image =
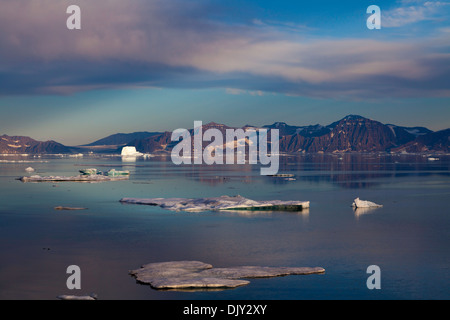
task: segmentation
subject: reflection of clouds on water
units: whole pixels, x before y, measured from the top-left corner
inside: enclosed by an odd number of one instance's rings
[[[368,214],[374,213],[377,210],[381,208],[382,207],[368,207],[366,208],[354,208],[354,212],[356,220],[357,220],[362,216]]]

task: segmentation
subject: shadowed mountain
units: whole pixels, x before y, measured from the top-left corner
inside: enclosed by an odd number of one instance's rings
[[[450,152],[450,129],[446,129],[439,131],[435,132],[431,132],[427,134],[418,136],[417,138],[403,145],[392,150],[394,152],[422,153],[427,152],[433,151],[434,152],[438,151],[448,153]]]
[[[396,137],[393,131],[387,126],[379,122],[358,116],[350,115],[326,127],[332,131],[319,136],[306,136],[299,134],[282,137],[280,143],[280,149],[286,152],[369,152],[386,151],[397,145],[396,142]]]
[[[135,140],[144,139],[155,135],[162,134],[159,132],[135,132],[131,133],[120,133],[114,134],[104,138],[98,140],[89,144],[83,145],[84,146],[95,146],[118,145],[125,145]]]
[[[433,131],[423,127],[403,127],[390,124],[386,124],[357,115],[349,115],[327,126],[318,125],[304,126],[297,126],[289,125],[283,122],[276,122],[271,125],[264,125],[263,129],[278,129],[280,136],[280,152],[291,153],[305,152],[312,153],[355,152],[398,152],[402,146],[408,144],[408,150],[446,151],[450,142],[440,135],[433,135]],[[135,146],[139,152],[153,152],[164,151],[169,152],[179,141],[171,141],[171,132],[166,132],[143,139],[132,140],[129,144]],[[203,126],[203,132],[210,128],[218,129],[225,136],[226,129],[235,129],[222,124],[212,122]],[[252,126],[246,125],[242,130],[257,129]],[[420,146],[412,147],[415,140]],[[203,147],[207,146],[210,142],[203,142]],[[193,129],[189,129],[190,134],[193,135]]]
[[[386,124],[357,115],[349,115],[326,126],[319,125],[301,126],[288,125],[283,122],[277,122],[259,128],[279,130],[279,151],[283,153],[320,153],[373,152],[407,152],[411,153],[432,152],[450,152],[450,146],[449,129],[434,132],[424,127],[404,127],[391,124]],[[67,153],[80,152],[109,153],[120,153],[123,146],[135,146],[138,151],[144,153],[170,152],[177,145],[181,139],[172,141],[172,131],[164,132],[136,132],[126,134],[122,133],[114,134],[86,145],[75,147],[67,147],[54,141],[41,142],[27,137],[10,137],[6,135],[0,137],[0,153]],[[226,141],[226,133],[228,129],[259,130],[258,127],[247,125],[242,128],[235,128],[212,122],[202,126],[203,133],[209,129],[216,129],[222,134],[223,140],[223,146],[234,147],[245,145],[247,149],[251,143],[247,137],[241,137],[233,143]],[[189,129],[192,147],[194,144],[194,129]],[[213,141],[202,141],[202,149],[211,145]],[[272,134],[268,134],[268,144]]]
[[[21,136],[12,136],[4,135],[0,137],[0,154],[51,154],[68,153],[72,153],[72,149],[54,141],[38,141],[33,139],[29,137]]]

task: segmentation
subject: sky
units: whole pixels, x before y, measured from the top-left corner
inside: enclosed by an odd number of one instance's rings
[[[329,124],[349,114],[358,114],[381,122],[407,126],[425,126],[433,130],[450,128],[450,1],[398,0],[303,1],[233,0],[59,0],[0,0],[0,134],[29,136],[38,140],[53,140],[69,145],[86,144],[114,133],[142,131],[170,131],[180,128],[192,128],[194,121],[225,123],[230,126],[256,125],[260,126],[280,121],[292,125]],[[65,24],[70,16],[66,11],[71,4],[81,8],[81,30],[69,30]],[[371,16],[366,11],[371,4],[381,8],[381,29],[368,30],[366,21]]]

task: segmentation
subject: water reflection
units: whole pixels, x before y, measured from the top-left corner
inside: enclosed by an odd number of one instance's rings
[[[122,156],[121,158],[122,162],[136,162],[137,158],[136,156]]]
[[[327,154],[307,154],[303,155],[286,155],[280,157],[280,168],[279,173],[293,175],[292,177],[274,176],[263,176],[259,175],[260,165],[187,165],[183,167],[185,176],[196,181],[210,185],[215,186],[238,180],[246,184],[259,183],[267,183],[277,185],[294,185],[298,182],[304,182],[322,184],[329,183],[340,188],[355,189],[370,188],[380,186],[386,178],[393,178],[411,176],[446,175],[450,176],[450,156],[440,156],[440,161],[428,161],[428,157],[421,155],[360,154],[343,154],[339,155]],[[179,170],[172,174],[180,174]]]
[[[367,208],[356,208],[352,209],[354,210],[355,219],[358,220],[361,216],[373,213],[377,210],[381,208],[379,207],[369,207]]]
[[[308,222],[309,220],[310,209],[309,208],[305,208],[300,211],[283,211],[261,210],[226,210],[226,214],[227,213],[235,214],[242,217],[257,217],[266,216],[270,217],[274,214],[278,214],[283,213],[297,216],[302,217],[303,221]]]

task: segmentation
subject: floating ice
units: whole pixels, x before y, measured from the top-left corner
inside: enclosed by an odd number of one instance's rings
[[[185,198],[151,198],[147,199],[137,198],[122,198],[120,202],[124,203],[159,206],[162,208],[174,211],[205,211],[210,210],[214,211],[227,210],[257,210],[286,211],[300,211],[303,209],[309,208],[309,201],[283,201],[277,200],[261,201],[257,201],[245,198],[238,195],[236,196],[225,196],[206,198],[187,199]]]
[[[240,278],[259,278],[274,277],[290,275],[300,275],[317,274],[325,272],[325,269],[318,267],[274,267],[246,266],[226,268],[213,268],[213,266],[199,261],[174,261],[170,262],[151,263],[144,265],[139,269],[132,270],[128,273],[136,278],[138,282],[147,284],[156,289],[177,289],[200,288],[233,288],[249,284],[251,282]]]
[[[93,294],[89,295],[82,296],[70,295],[61,295],[57,296],[57,299],[64,300],[97,300],[97,296],[96,294]]]
[[[124,147],[123,147],[121,152],[121,156],[130,157],[142,156],[143,154],[139,152],[137,152],[136,148],[132,146],[126,146]]]
[[[34,168],[30,167],[29,167],[24,170],[27,172],[33,172],[36,170]]]
[[[123,180],[130,179],[128,175],[113,176],[97,175],[89,175],[67,176],[44,176],[35,175],[27,177],[21,177],[17,179],[23,182],[91,182],[89,183],[97,182],[112,181]]]
[[[267,176],[274,177],[284,177],[288,178],[296,176],[293,174],[275,174],[273,175],[269,175]]]
[[[356,198],[353,203],[352,206],[356,208],[372,208],[381,207],[383,206],[369,201],[361,200],[358,198]]]

